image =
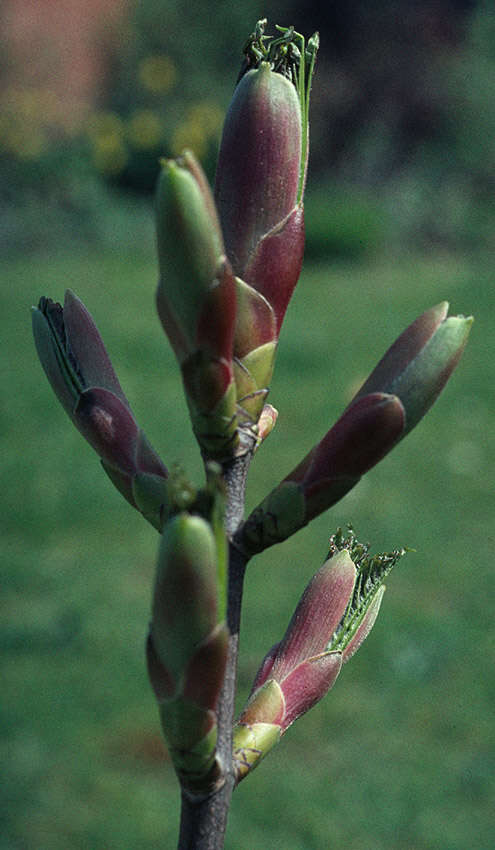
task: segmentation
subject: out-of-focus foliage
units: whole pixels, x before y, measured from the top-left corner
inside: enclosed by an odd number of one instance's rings
[[[349,521],[375,549],[413,546],[389,581],[378,623],[351,665],[347,665],[331,694],[286,734],[284,744],[235,792],[227,840],[228,850],[325,850],[330,844],[355,850],[492,850],[495,824],[493,714],[495,696],[493,598],[493,418],[495,377],[492,278],[489,253],[440,252],[427,257],[403,252],[399,258],[373,258],[361,263],[307,263],[285,320],[271,396],[280,413],[276,429],[254,459],[248,489],[249,511],[325,432],[397,332],[426,306],[450,296],[453,310],[477,313],[471,342],[453,380],[426,420],[338,505],[287,542],[260,555],[248,566],[239,671],[241,706],[263,656],[283,632],[305,584],[325,558],[329,535]],[[5,401],[0,411],[1,430],[8,438],[2,464],[2,720],[2,850],[154,850],[176,846],[179,791],[159,735],[159,719],[144,668],[144,648],[158,536],[107,482],[93,453],[56,402],[36,359],[29,328],[29,307],[44,291],[60,298],[68,279],[94,313],[137,418],[166,462],[180,461],[193,481],[201,481],[201,463],[190,429],[173,353],[165,341],[152,307],[157,264],[152,253],[145,259],[130,247],[128,251],[91,250],[2,261],[0,303],[4,317]]]
[[[292,22],[303,33],[321,30],[321,44],[311,106],[311,151],[307,198],[307,256],[334,255],[353,258],[390,244],[469,246],[493,243],[494,224],[495,54],[495,21],[489,0],[439,0],[435,3],[351,0],[345,4],[298,4],[281,0],[270,8],[271,24]],[[140,233],[140,196],[149,204],[161,156],[175,156],[187,146],[194,151],[211,179],[214,172],[222,120],[236,77],[242,46],[257,17],[266,12],[262,4],[217,2],[214,15],[203,0],[149,0],[130,4],[118,38],[105,47],[106,72],[100,90],[78,122],[71,121],[50,83],[27,84],[0,76],[0,213],[6,223],[0,236],[2,250],[51,247],[72,239],[106,242],[113,237],[115,217],[125,217],[128,231]]]

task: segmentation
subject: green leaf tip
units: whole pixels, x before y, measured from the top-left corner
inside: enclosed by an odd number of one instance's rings
[[[302,34],[296,32],[293,26],[287,27],[274,25],[279,35],[277,37],[265,34],[267,18],[259,20],[244,47],[245,62],[241,70],[240,77],[249,70],[259,68],[264,64],[271,70],[290,80],[296,89],[299,98],[303,131],[301,166],[298,200],[301,200],[304,190],[308,141],[309,107],[311,86],[319,43],[319,35],[316,31],[307,41]]]
[[[406,547],[396,549],[391,552],[370,555],[370,543],[360,543],[353,532],[352,526],[348,525],[346,534],[341,527],[330,537],[328,559],[343,550],[347,550],[356,568],[357,574],[353,592],[344,615],[327,647],[328,651],[343,651],[343,662],[347,661],[357,650],[374,624],[385,588],[383,581],[397,563],[410,549]]]

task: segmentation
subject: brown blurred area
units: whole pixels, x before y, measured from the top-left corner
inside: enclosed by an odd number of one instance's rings
[[[120,40],[125,37],[125,21],[130,6],[127,0],[27,0],[4,0],[0,25],[0,37],[3,47],[1,82],[2,88],[8,89],[12,87],[50,91],[61,122],[69,133],[76,130],[104,90],[111,67],[111,58]]]

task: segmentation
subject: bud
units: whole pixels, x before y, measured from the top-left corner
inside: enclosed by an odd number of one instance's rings
[[[398,395],[405,410],[406,421],[403,436],[411,431],[432,405],[444,387],[459,361],[467,342],[473,318],[461,316],[447,317],[449,305],[446,301],[426,311],[405,330],[389,349],[357,394],[355,400],[378,391]]]
[[[340,529],[331,538],[328,559],[309,583],[296,609],[283,639],[268,652],[256,676],[249,699],[234,729],[234,757],[239,782],[267,754],[294,721],[317,703],[334,684],[343,664],[351,658],[368,635],[376,619],[384,591],[383,580],[406,550],[369,557],[369,546],[360,544],[350,530],[346,539]]]
[[[344,549],[325,562],[308,584],[297,606],[284,637],[268,664],[264,661],[261,672],[255,680],[255,687],[259,687],[269,678],[274,678],[281,683],[303,662],[319,655],[326,650],[327,644],[337,628],[345,612],[354,587],[356,570],[347,550]]]
[[[359,481],[360,477],[381,459],[396,443],[401,436],[404,428],[404,411],[401,403],[395,396],[374,393],[353,403],[323,439],[304,459],[253,512],[242,529],[243,544],[250,553],[260,551],[275,543],[287,538],[344,496]]]
[[[75,425],[101,458],[102,464],[113,483],[131,504],[140,511],[156,528],[161,529],[167,498],[167,470],[137,424],[113,368],[100,335],[92,318],[80,300],[69,290],[65,294],[64,307],[48,298],[41,298],[38,308],[33,308],[33,330],[36,347],[42,366],[57,397]]]
[[[176,769],[183,784],[191,790],[210,788],[217,778],[216,755],[217,722],[215,712],[223,680],[227,655],[228,633],[225,621],[226,547],[218,545],[218,530],[202,517],[183,512],[169,521],[163,531],[153,596],[151,624],[147,648],[148,672],[159,706],[163,730]]]
[[[160,277],[157,292],[157,307],[160,319],[181,366],[186,395],[196,436],[206,456],[221,457],[232,453],[236,445],[235,390],[232,364],[236,308],[235,284],[225,252],[214,203],[206,178],[193,155],[187,151],[180,159],[163,161],[156,194],[156,214]]]
[[[320,700],[334,684],[342,666],[342,652],[327,651],[327,646],[344,615],[355,584],[356,570],[347,552],[343,551],[325,563],[308,585],[296,609],[282,641],[271,649],[263,661],[255,679],[249,699],[234,729],[234,757],[237,765],[238,782],[257,764],[278,741],[292,723]]]
[[[261,21],[246,48],[248,70],[239,81],[226,117],[217,167],[215,195],[227,253],[237,280],[238,309],[234,348],[236,367],[235,371],[240,421],[248,425],[257,421],[267,395],[272,374],[276,347],[284,315],[301,270],[304,247],[303,198],[308,152],[308,117],[309,95],[317,44],[315,37],[306,48],[304,38],[290,29],[277,28],[284,34],[275,40],[263,34],[265,22]]]
[[[278,411],[271,404],[265,404],[262,410],[257,426],[257,433],[255,449],[258,449],[262,442],[268,437],[275,427],[278,417]]]
[[[338,421],[323,439],[253,512],[241,530],[243,544],[249,553],[254,554],[286,538],[337,502],[419,422],[438,396],[458,362],[466,344],[473,318],[447,317],[448,304],[444,302],[425,313],[409,326],[390,348]]]

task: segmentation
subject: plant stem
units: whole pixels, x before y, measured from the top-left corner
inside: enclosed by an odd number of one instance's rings
[[[239,638],[243,585],[247,557],[231,541],[229,555],[229,573],[227,617],[230,635],[228,657],[225,676],[217,711],[218,727],[217,756],[221,766],[223,782],[219,788],[207,797],[195,797],[183,790],[181,798],[181,817],[178,850],[222,850],[232,794],[235,784],[235,776],[232,758],[232,730],[235,702]],[[252,456],[252,445],[245,454],[224,465],[223,474],[227,492],[225,523],[226,531],[230,541],[242,521],[244,513],[246,479]]]

